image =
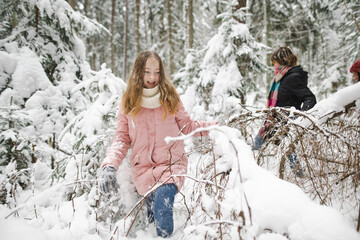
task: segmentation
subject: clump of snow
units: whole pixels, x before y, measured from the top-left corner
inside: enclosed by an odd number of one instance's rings
[[[0,51],[0,72],[4,72],[8,74],[13,74],[15,71],[17,64],[17,57],[13,55],[3,51]]]
[[[344,107],[351,103],[355,101],[356,108],[360,108],[360,82],[357,83],[349,86],[338,91],[327,98],[317,103],[311,110],[307,111],[312,120],[317,124],[321,124],[325,122],[330,118],[336,113],[345,111]],[[308,126],[313,123],[306,119],[299,118],[295,122],[300,124],[303,126]]]
[[[27,239],[46,240],[50,240],[51,238],[44,233],[41,229],[34,227],[28,224],[24,221],[16,218],[12,219],[10,219],[6,221],[0,221],[0,225],[1,239],[4,240],[22,240]]]
[[[219,71],[216,76],[215,81],[213,92],[213,96],[220,95],[225,93],[230,89],[235,89],[238,85],[239,81],[243,78],[240,73],[238,69],[237,63],[234,59],[234,61],[231,61],[228,65],[221,67],[220,67]]]
[[[262,234],[256,239],[261,240],[287,240],[289,239],[285,236],[275,233],[266,233]]]
[[[101,130],[106,122],[104,120],[104,116],[110,114],[115,111],[118,106],[120,97],[126,89],[126,85],[122,79],[116,77],[112,73],[110,69],[106,69],[104,64],[101,71],[97,72],[93,72],[93,76],[88,79],[83,81],[76,86],[72,91],[73,94],[81,94],[81,102],[85,107],[86,109],[73,119],[62,132],[60,135],[60,139],[67,134],[69,129],[72,128],[72,131],[83,136],[87,136],[85,139],[85,144],[89,145],[98,140],[96,135],[101,134]],[[94,135],[94,138],[90,137]]]
[[[30,49],[24,48],[19,54],[21,54],[21,57],[19,57],[17,67],[14,72],[12,76],[12,81],[10,84],[11,87],[17,91],[19,95],[25,98],[29,98],[36,90],[43,90],[52,84],[51,83],[46,75],[38,57]]]
[[[24,47],[17,53],[8,53],[1,51],[0,54],[0,71],[7,73],[11,80],[8,86],[12,88],[12,91],[8,92],[8,94],[1,94],[1,105],[6,106],[10,105],[10,96],[16,99],[23,98],[29,98],[32,94],[38,90],[44,90],[51,85],[51,83],[46,75],[38,57],[36,54],[26,47]],[[2,87],[6,86],[4,77],[0,77],[1,81],[0,83]]]

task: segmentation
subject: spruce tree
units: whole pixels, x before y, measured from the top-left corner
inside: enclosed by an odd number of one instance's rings
[[[256,41],[251,35],[245,23],[240,23],[238,19],[245,20],[245,15],[242,8],[233,13],[230,7],[227,12],[220,15],[222,22],[217,32],[209,41],[206,48],[196,51],[190,53],[187,58],[185,67],[181,69],[176,76],[176,80],[179,86],[183,88],[185,95],[191,95],[195,96],[195,101],[192,106],[199,105],[203,106],[209,113],[225,119],[229,118],[233,114],[241,110],[240,104],[244,104],[246,101],[247,92],[254,87],[253,79],[253,75],[266,69],[260,59],[260,53],[264,46]]]
[[[12,0],[1,1],[1,3],[0,50],[0,98],[1,129],[2,134],[1,165],[4,166],[15,161],[16,171],[21,172],[25,169],[30,169],[36,161],[42,161],[47,164],[49,168],[55,168],[59,155],[56,156],[55,151],[58,147],[57,140],[60,132],[82,107],[76,104],[76,97],[72,92],[73,87],[89,75],[89,67],[85,60],[85,48],[79,37],[84,35],[101,31],[102,27],[72,9],[66,1],[58,0],[36,1],[26,0],[22,1]],[[29,182],[29,174],[26,179],[22,179],[19,183]],[[5,177],[11,179],[10,174]],[[21,185],[26,188],[26,183]]]

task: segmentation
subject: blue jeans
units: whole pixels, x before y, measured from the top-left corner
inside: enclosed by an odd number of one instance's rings
[[[265,141],[263,138],[258,135],[256,135],[254,143],[253,150],[259,150],[264,143]]]
[[[294,173],[295,173],[297,177],[304,177],[303,170],[300,165],[299,161],[295,152],[291,152],[287,157],[289,159],[290,167]]]
[[[297,177],[304,177],[303,170],[300,165],[298,158],[297,160],[297,155],[295,151],[291,151],[287,156],[291,170],[295,173]],[[259,135],[256,135],[254,143],[253,150],[259,150],[261,147],[265,142],[264,138],[263,140]]]
[[[147,197],[146,200],[147,212],[149,223],[155,222],[156,230],[158,236],[163,237],[168,237],[172,234],[174,225],[173,216],[173,211],[174,199],[177,192],[177,188],[175,184],[171,183],[172,184],[166,184],[161,186]]]

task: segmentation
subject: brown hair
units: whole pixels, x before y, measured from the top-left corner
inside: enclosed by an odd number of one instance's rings
[[[297,56],[293,53],[291,49],[287,47],[280,47],[279,49],[274,52],[271,56],[271,60],[272,62],[276,61],[277,62],[281,65],[288,66],[293,66],[297,65]]]
[[[122,107],[125,114],[130,114],[133,118],[138,114],[141,109],[142,99],[142,94],[144,86],[143,79],[144,78],[146,61],[151,57],[157,59],[159,63],[160,67],[160,78],[158,83],[160,92],[160,103],[163,108],[164,112],[163,119],[165,119],[168,112],[171,114],[175,114],[178,110],[180,106],[180,98],[173,84],[166,77],[163,63],[160,57],[156,52],[152,51],[142,51],[138,56],[135,61],[131,74],[128,80],[127,88],[125,92],[122,97]]]

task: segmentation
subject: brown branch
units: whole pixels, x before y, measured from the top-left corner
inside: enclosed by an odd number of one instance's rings
[[[137,217],[140,211],[144,205],[145,203],[145,199],[142,203],[142,204],[135,215],[135,216],[127,232],[126,237],[128,237],[128,235],[135,221],[135,220]],[[124,220],[124,224],[125,226],[125,222]]]
[[[346,114],[350,108],[355,107],[356,105],[356,101],[354,101],[344,106],[345,110],[346,111],[335,112],[332,117],[331,117],[327,120],[332,119],[343,114]],[[360,32],[360,29],[359,30]]]
[[[178,174],[180,175],[172,175],[166,179],[160,184],[156,186],[155,186],[149,191],[145,194],[143,198],[138,201],[133,207],[126,215],[124,218],[124,221],[128,218],[137,207],[141,204],[141,206],[136,214],[136,215],[131,224],[130,228],[129,228],[126,236],[128,235],[138,214],[141,209],[143,206],[147,197],[153,192],[156,191],[156,190],[167,182],[174,177],[187,177],[195,181],[196,181],[208,184],[215,185],[215,184],[207,180],[200,180],[190,176],[182,174]],[[225,189],[225,188],[221,186],[217,186],[220,187],[218,188]]]
[[[360,232],[360,200],[358,201],[359,205],[359,209],[358,220],[357,227],[357,231]]]
[[[216,162],[214,150],[214,146],[212,142],[211,147],[211,149],[213,158],[213,162],[214,166],[213,165],[214,171],[214,176],[216,192],[215,195],[218,195],[219,191],[218,190],[217,180],[216,175],[217,175],[216,168]],[[220,205],[218,202],[217,206],[218,208],[218,212],[217,217],[220,222],[221,217],[221,212]],[[219,225],[220,240],[222,240],[222,227],[221,222]]]
[[[346,0],[343,0],[345,6],[350,14],[354,20],[358,30],[359,30],[360,33],[360,26],[356,19],[354,14],[350,11],[347,5]]]
[[[235,152],[236,156],[236,158],[238,166],[238,170],[240,182],[241,185],[243,183],[242,176],[240,170],[240,163],[239,154],[237,150],[234,142],[230,139],[228,139]],[[245,192],[243,192],[244,197],[246,204],[248,208],[250,220],[250,224],[252,225],[252,215],[251,208],[247,199]],[[222,130],[218,129],[216,129],[216,130],[221,132],[226,135]]]

